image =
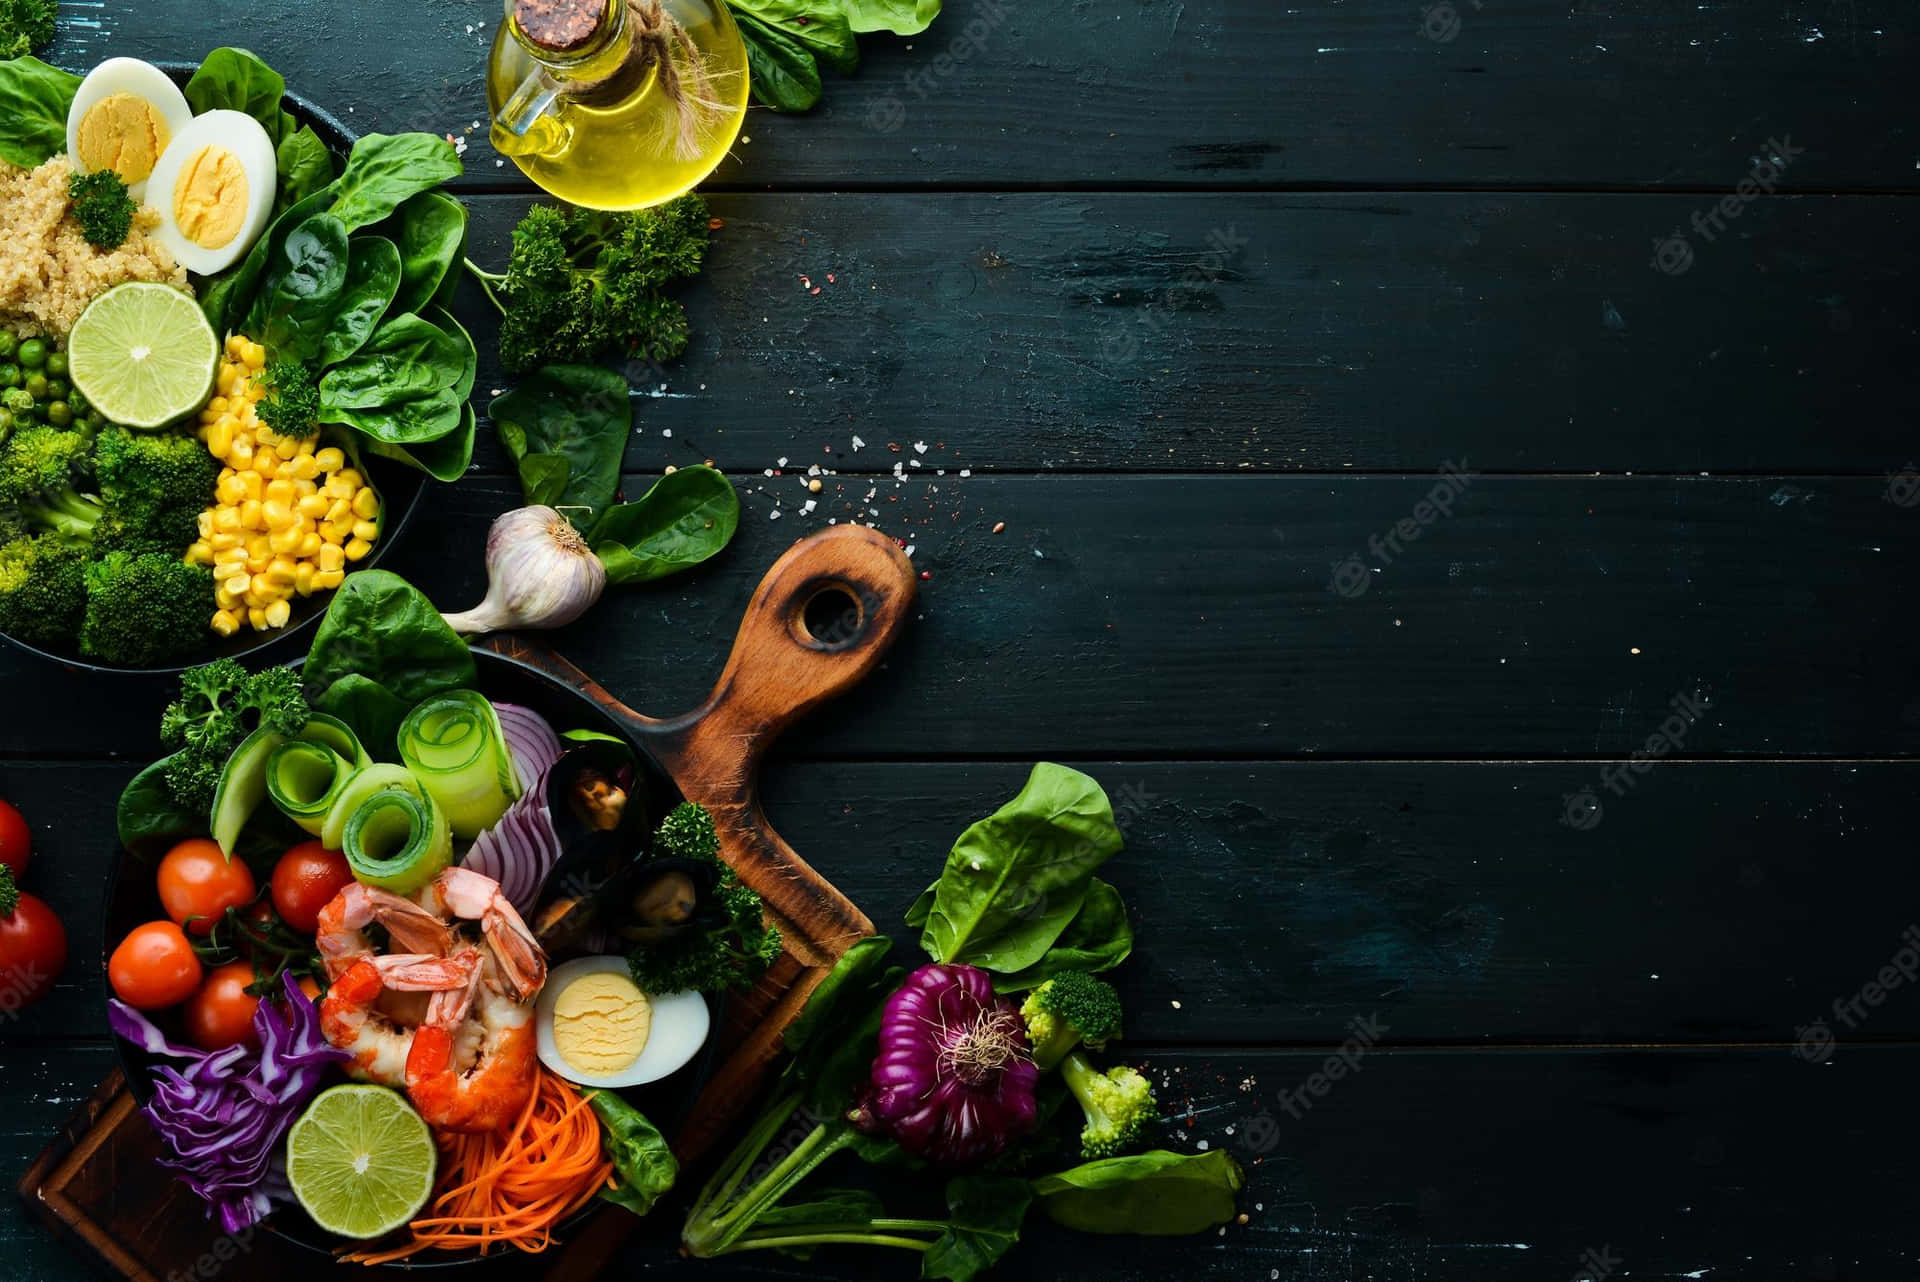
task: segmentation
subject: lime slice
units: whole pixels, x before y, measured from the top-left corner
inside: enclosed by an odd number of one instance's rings
[[[114,287],[97,297],[80,316],[68,338],[69,377],[73,386],[110,421],[146,430],[166,426],[206,404],[213,390],[220,342],[194,299],[178,289],[157,283],[131,282]]]
[[[327,1231],[360,1240],[375,1238],[406,1224],[426,1205],[432,1190],[436,1167],[436,1149],[428,1128],[411,1106],[394,1090],[374,1085],[340,1085],[321,1092],[293,1125],[288,1135],[286,1173],[294,1194],[315,1223]]]

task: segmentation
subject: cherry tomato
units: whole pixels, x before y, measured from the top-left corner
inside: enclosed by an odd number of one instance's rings
[[[108,972],[110,984],[119,998],[139,1010],[156,1010],[185,1001],[200,985],[203,967],[179,925],[170,921],[155,921],[138,926],[127,935],[109,959]]]
[[[308,841],[290,848],[279,860],[272,875],[271,892],[274,905],[288,926],[302,933],[313,933],[317,928],[319,913],[337,894],[341,888],[355,880],[344,854],[326,849],[319,841]]]
[[[30,829],[19,811],[9,803],[0,800],[0,861],[11,869],[17,883],[23,876],[30,858],[31,840]]]
[[[229,908],[246,906],[255,896],[255,881],[243,860],[228,858],[214,841],[199,838],[182,841],[169,850],[160,863],[156,879],[160,900],[170,919],[194,935],[206,935]]]
[[[46,995],[63,969],[67,954],[67,941],[64,926],[44,902],[32,895],[21,893],[12,913],[0,917],[0,1013],[9,1015]]]
[[[200,1050],[215,1051],[241,1043],[257,1047],[259,1042],[251,1021],[261,999],[244,991],[256,978],[251,962],[237,961],[211,970],[197,989],[187,998],[183,1013],[189,1038]]]

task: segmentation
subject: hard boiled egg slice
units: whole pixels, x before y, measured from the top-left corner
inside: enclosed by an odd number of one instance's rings
[[[82,173],[111,168],[118,172],[136,201],[143,199],[147,182],[162,153],[193,117],[183,93],[165,73],[145,61],[122,57],[104,60],[81,81],[69,112],[67,124],[67,148],[74,171]]]
[[[220,272],[246,252],[266,227],[273,202],[277,177],[274,147],[262,126],[248,115],[232,110],[213,110],[194,118],[174,136],[152,171],[147,202],[160,213],[160,222],[154,233],[179,264],[199,275]]]
[[[633,982],[624,956],[599,956],[573,960],[552,969],[536,1003],[536,1031],[538,1056],[551,1071],[580,1086],[615,1089],[658,1081],[685,1066],[706,1042],[711,1020],[706,1000],[696,992],[655,995],[643,994]]]

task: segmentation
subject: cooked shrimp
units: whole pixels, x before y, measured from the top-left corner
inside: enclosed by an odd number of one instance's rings
[[[466,990],[470,981],[471,964],[443,957],[414,954],[368,955],[351,962],[343,974],[331,982],[320,1008],[321,1030],[329,1043],[353,1056],[344,1069],[351,1077],[396,1087],[406,1084],[408,1062],[418,1030],[399,1025],[376,1010],[375,1002],[388,990],[434,993],[429,1009],[451,990]]]
[[[458,866],[446,868],[420,894],[421,905],[440,916],[477,921],[501,974],[518,1000],[527,1001],[537,994],[546,978],[545,956],[534,936],[494,879]]]
[[[315,942],[332,983],[338,981],[358,960],[373,956],[373,948],[365,933],[365,927],[377,921],[386,928],[394,943],[408,953],[442,957],[452,951],[453,936],[450,927],[433,910],[393,893],[351,881],[319,912]]]
[[[465,1133],[495,1132],[509,1125],[519,1116],[537,1084],[538,1065],[530,1005],[514,997],[514,982],[495,958],[467,948],[453,960],[467,969],[467,982],[459,988],[434,992],[425,1022],[416,1030],[406,1062],[406,1093],[422,1117],[432,1128]]]

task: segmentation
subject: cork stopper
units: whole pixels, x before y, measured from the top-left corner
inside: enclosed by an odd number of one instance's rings
[[[527,42],[550,54],[563,55],[579,53],[591,45],[598,36],[607,13],[607,0],[514,0],[513,21]]]

